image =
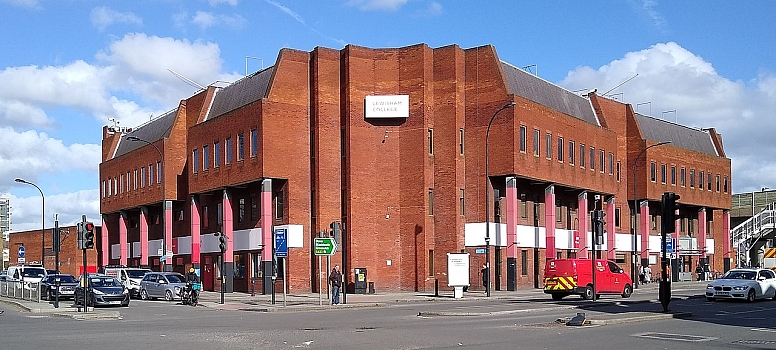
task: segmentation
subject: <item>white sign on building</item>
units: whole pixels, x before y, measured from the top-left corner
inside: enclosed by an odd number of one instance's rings
[[[408,118],[409,114],[409,95],[382,95],[376,96],[372,95],[365,97],[365,118]]]

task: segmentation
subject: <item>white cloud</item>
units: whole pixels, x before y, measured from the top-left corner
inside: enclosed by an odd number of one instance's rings
[[[275,1],[269,0],[264,0],[268,3],[274,6],[294,19],[298,22],[306,25],[305,21],[299,14],[287,7],[282,5]]]
[[[31,8],[32,9],[40,9],[39,2],[38,0],[4,0],[4,2],[8,3],[15,6]]]
[[[666,26],[666,22],[662,14],[656,9],[658,6],[658,1],[654,0],[630,0],[631,5],[643,16],[657,29],[661,32],[666,33],[667,31]]]
[[[239,0],[208,0],[208,3],[212,6],[216,6],[220,4],[227,4],[233,6],[237,6],[239,2]]]
[[[191,20],[192,23],[198,26],[203,30],[207,29],[214,26],[223,26],[237,28],[245,27],[244,26],[246,22],[245,18],[239,15],[232,15],[214,14],[202,11],[197,11]]]
[[[54,221],[53,213],[58,214],[59,226],[70,226],[80,221],[82,215],[86,215],[88,220],[100,226],[101,222],[99,200],[99,191],[95,189],[69,193],[49,195],[45,193],[45,217],[45,225],[47,229],[53,227]],[[21,232],[31,230],[41,230],[41,199],[40,195],[21,198],[10,195],[2,195],[9,199],[12,211],[11,231]]]
[[[215,16],[209,12],[197,11],[195,15],[194,15],[191,22],[201,27],[202,29],[206,29],[214,24],[215,20]]]
[[[406,4],[408,0],[349,0],[345,5],[357,7],[362,10],[368,11],[377,10],[383,10],[394,11]]]
[[[645,50],[627,53],[621,58],[599,68],[580,67],[570,72],[560,84],[571,90],[597,88],[600,94],[638,74],[637,77],[614,90],[610,94],[622,93],[622,101],[633,104],[650,102],[652,116],[660,118],[664,116],[670,121],[696,128],[713,127],[722,134],[727,157],[732,159],[734,192],[759,190],[763,184],[772,183],[772,174],[776,164],[770,155],[776,153],[776,146],[771,141],[770,130],[776,129],[776,118],[770,117],[776,106],[773,96],[776,91],[776,75],[762,72],[759,77],[751,82],[732,81],[718,74],[711,64],[674,42],[657,44]],[[644,106],[638,112],[645,114],[650,114]],[[671,110],[677,111],[666,114],[661,112]]]
[[[101,31],[107,27],[115,23],[126,24],[133,24],[138,25],[142,24],[142,19],[133,13],[131,12],[120,12],[103,6],[94,8],[91,12],[90,17],[92,24]]]
[[[424,10],[425,15],[432,16],[434,16],[439,15],[443,13],[443,7],[439,2],[435,1],[431,1],[425,11]]]

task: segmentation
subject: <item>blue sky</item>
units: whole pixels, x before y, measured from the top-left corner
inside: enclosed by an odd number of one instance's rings
[[[732,186],[735,193],[776,187],[776,162],[772,131],[776,129],[776,98],[776,31],[772,22],[776,2],[630,0],[618,1],[554,1],[332,0],[308,1],[268,0],[142,0],[126,1],[68,0],[0,0],[0,21],[5,24],[0,36],[0,196],[11,198],[13,232],[40,228],[40,195],[34,187],[13,182],[18,177],[37,184],[45,194],[46,227],[53,226],[53,215],[58,212],[61,225],[73,224],[83,215],[99,223],[98,172],[102,128],[112,116],[121,122],[120,126],[134,127],[177,106],[179,102],[197,90],[171,73],[170,69],[202,85],[234,81],[247,73],[273,64],[281,47],[309,51],[318,46],[340,49],[349,44],[379,48],[425,43],[432,47],[456,44],[464,48],[494,44],[500,59],[519,67],[527,66],[541,77],[571,90],[596,89],[602,94],[637,74],[635,78],[611,92],[613,98],[638,106],[638,112],[697,128],[714,127],[722,134],[726,151],[733,164]]]

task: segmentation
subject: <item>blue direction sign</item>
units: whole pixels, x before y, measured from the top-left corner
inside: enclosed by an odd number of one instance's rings
[[[288,257],[287,233],[287,229],[283,228],[276,228],[274,234],[275,256],[278,257]]]
[[[20,246],[18,249],[18,257],[20,258],[24,258],[25,256],[25,250],[24,246]]]
[[[676,242],[675,238],[671,237],[666,243],[666,253],[671,254],[675,254],[676,252]]]

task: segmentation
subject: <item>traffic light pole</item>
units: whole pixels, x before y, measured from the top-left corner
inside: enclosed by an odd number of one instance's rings
[[[61,248],[60,231],[58,223],[58,214],[55,214],[54,228],[52,231],[52,247],[55,253],[55,270],[56,274],[55,281],[56,291],[54,307],[59,308],[60,281],[59,270],[59,255]]]
[[[667,242],[668,233],[673,233],[676,229],[675,227],[676,213],[678,206],[677,200],[681,197],[673,192],[665,192],[662,197],[661,220],[661,228],[662,234],[661,249],[662,253],[661,264],[661,280],[659,286],[659,296],[664,312],[669,312],[668,308],[671,298],[671,282],[669,278],[668,271]]]

